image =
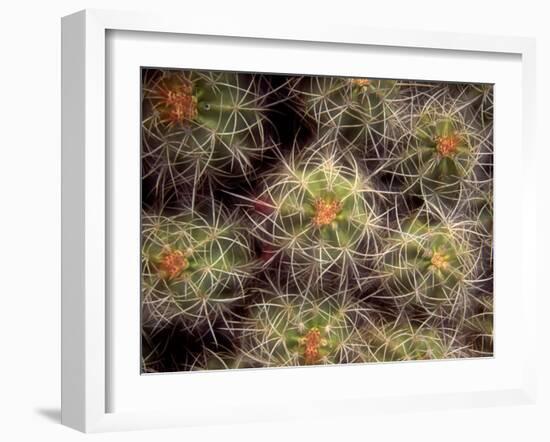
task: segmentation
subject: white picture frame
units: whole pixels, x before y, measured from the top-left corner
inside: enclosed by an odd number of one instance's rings
[[[117,257],[111,246],[118,231],[113,216],[131,216],[136,213],[119,209],[113,188],[125,190],[117,184],[126,180],[110,148],[117,135],[109,130],[106,123],[116,116],[116,108],[109,107],[110,82],[118,76],[108,69],[118,53],[108,39],[115,35],[127,35],[137,32],[145,39],[156,39],[155,53],[161,58],[159,39],[213,38],[225,45],[240,42],[267,43],[278,50],[294,45],[299,50],[331,46],[336,53],[341,49],[373,48],[380,52],[398,49],[397,59],[406,57],[414,64],[413,50],[432,58],[437,79],[446,80],[445,69],[437,71],[437,58],[461,55],[470,68],[463,70],[460,79],[468,79],[476,63],[483,69],[483,60],[492,56],[512,57],[519,83],[518,98],[521,109],[520,125],[499,125],[506,139],[495,132],[496,147],[505,153],[507,140],[518,140],[522,176],[528,177],[536,161],[534,133],[535,83],[535,44],[532,39],[411,31],[394,32],[342,26],[314,27],[264,23],[260,26],[238,21],[180,22],[175,17],[93,10],[86,10],[63,18],[62,27],[62,224],[62,423],[85,432],[209,424],[213,420],[226,423],[304,417],[359,415],[382,409],[389,412],[411,409],[426,409],[531,403],[535,400],[535,323],[526,316],[536,302],[537,292],[535,276],[529,272],[529,256],[536,256],[536,192],[523,185],[508,189],[520,201],[521,209],[511,222],[497,221],[496,260],[500,260],[502,294],[508,285],[521,294],[514,305],[519,312],[516,326],[522,329],[522,350],[513,360],[498,355],[484,368],[472,361],[459,361],[459,365],[444,370],[467,373],[464,384],[450,392],[440,385],[433,385],[422,394],[397,385],[393,391],[367,391],[360,388],[352,395],[336,391],[324,397],[312,397],[306,402],[295,400],[285,406],[280,400],[261,399],[253,393],[264,387],[276,398],[281,382],[298,382],[307,389],[309,380],[321,376],[329,383],[357,378],[366,370],[376,370],[377,376],[421,376],[428,366],[420,364],[386,364],[365,366],[288,369],[189,374],[186,378],[159,374],[139,391],[148,403],[165,389],[184,388],[191,392],[194,385],[227,393],[241,391],[241,398],[232,398],[230,407],[221,395],[205,405],[191,395],[187,408],[169,403],[163,407],[112,406],[113,391],[127,398],[120,404],[137,402],[131,393],[140,387],[139,370],[115,374],[123,352],[115,352],[117,339],[128,339],[128,335],[118,333],[116,325],[120,323],[109,292],[113,287],[109,267]],[[485,388],[468,382],[477,372],[496,370],[507,374]],[[521,264],[521,271],[509,285],[506,279],[507,261],[512,253]],[[506,172],[511,165],[503,153],[494,186],[505,186]],[[495,336],[513,336],[512,325],[503,319]],[[232,68],[247,70],[258,64],[236,60]],[[506,318],[506,296],[502,296],[496,315]],[[499,238],[509,242],[509,253],[499,253]],[[515,241],[505,237],[516,224],[520,226]],[[496,114],[507,101],[495,99]],[[514,207],[505,208],[507,197],[502,195],[502,214]],[[131,54],[138,43],[133,41],[124,53]],[[193,67],[220,68],[230,65],[206,65]],[[133,379],[138,383],[123,382],[119,379]],[[141,58],[127,61],[139,65]],[[442,368],[434,368],[433,377]],[[295,69],[303,71],[303,63]]]

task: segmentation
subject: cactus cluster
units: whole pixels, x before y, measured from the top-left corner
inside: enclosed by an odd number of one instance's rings
[[[493,194],[492,85],[387,79],[281,75],[152,68],[142,68],[141,150],[142,168],[141,288],[142,372],[157,372],[364,363],[493,356]]]

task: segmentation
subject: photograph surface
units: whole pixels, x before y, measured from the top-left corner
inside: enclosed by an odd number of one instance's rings
[[[141,220],[141,373],[156,373],[201,370],[280,367],[493,357],[493,85],[400,79],[359,78],[192,70],[144,67],[141,71],[141,185],[142,205]]]

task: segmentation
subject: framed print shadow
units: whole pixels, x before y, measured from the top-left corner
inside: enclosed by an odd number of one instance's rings
[[[493,212],[493,85],[487,84],[270,74],[154,68],[141,69],[142,255],[142,369],[143,373],[230,368],[252,368],[493,356],[492,216]]]
[[[350,418],[350,425],[371,414],[535,403],[537,348],[537,249],[536,226],[538,192],[530,179],[536,171],[537,147],[534,134],[535,48],[532,39],[372,29],[359,25],[324,27],[262,22],[238,17],[186,22],[166,15],[87,10],[62,19],[62,423],[84,432],[259,422],[269,420]]]

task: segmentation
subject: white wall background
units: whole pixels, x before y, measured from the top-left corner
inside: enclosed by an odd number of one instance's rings
[[[60,17],[83,8],[103,8],[137,10],[152,10],[181,15],[182,20],[208,20],[212,14],[244,14],[255,20],[314,22],[326,28],[331,22],[361,24],[375,27],[536,36],[538,46],[538,130],[541,155],[539,174],[533,178],[533,183],[544,196],[547,186],[548,138],[545,133],[549,123],[550,31],[545,2],[541,0],[504,1],[456,0],[450,3],[439,0],[348,0],[308,2],[304,0],[214,0],[194,2],[182,0],[86,0],[14,0],[3,3],[0,14],[0,244],[0,439],[5,441],[34,440],[79,441],[89,437],[98,441],[143,441],[153,439],[200,441],[221,440],[227,441],[324,440],[340,441],[353,440],[443,440],[447,441],[480,440],[549,440],[550,395],[549,330],[544,324],[549,306],[544,280],[540,281],[540,303],[532,309],[539,314],[540,346],[540,406],[516,407],[368,416],[360,421],[304,422],[125,433],[85,436],[59,425],[60,289]],[[533,257],[533,272],[538,264],[542,270],[550,260],[544,251],[548,245],[545,220],[550,213],[541,203],[539,214],[539,257]]]

